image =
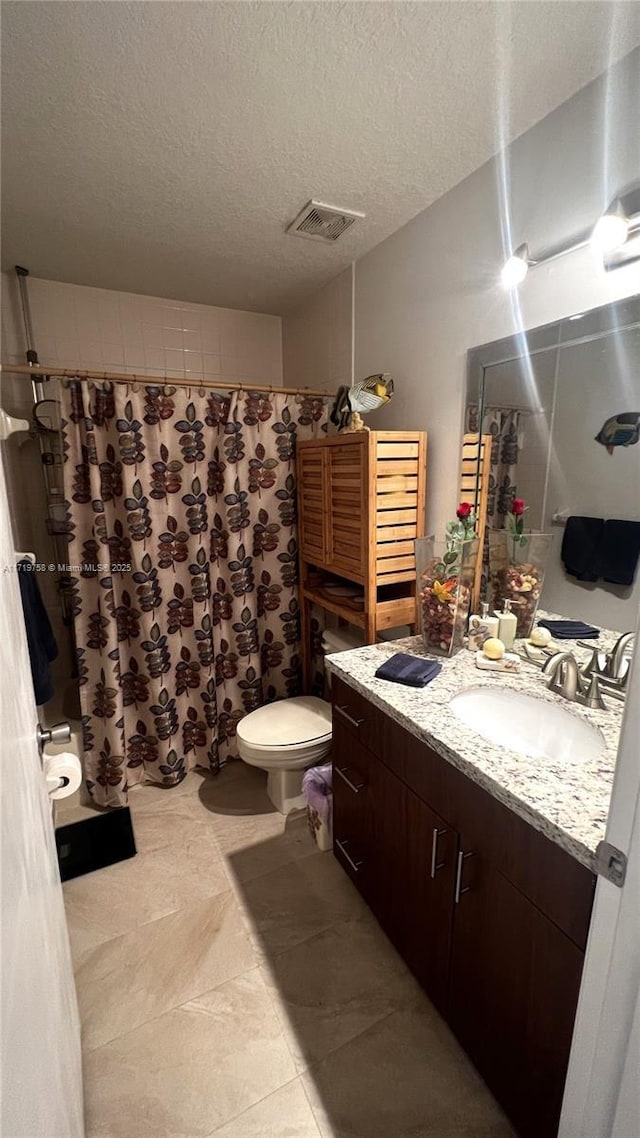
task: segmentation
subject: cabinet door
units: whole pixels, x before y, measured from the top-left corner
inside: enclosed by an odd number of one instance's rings
[[[334,445],[327,448],[327,484],[328,488],[327,509],[328,553],[329,566],[336,574],[344,576],[351,580],[364,583],[368,558],[367,537],[367,451],[364,444],[360,442],[342,445]]]
[[[373,878],[370,903],[383,928],[435,1004],[441,1009],[446,1007],[453,901],[453,891],[457,834],[377,759],[370,764],[369,782],[374,805],[373,818]]]
[[[351,723],[334,707],[333,734],[334,851],[391,940],[437,1006],[444,1010],[446,1003],[457,834],[361,743],[357,736],[363,721],[352,714]]]
[[[436,1006],[444,1013],[447,1003],[456,859],[458,848],[458,834],[416,795],[406,790],[404,822],[406,838],[405,882],[406,904],[404,923],[405,944],[402,951],[407,962]]]
[[[321,446],[304,446],[299,449],[297,461],[299,517],[299,533],[301,558],[314,564],[323,565],[326,560],[325,508],[326,494],[326,449]]]
[[[558,1124],[583,961],[580,949],[477,852],[470,854],[460,851],[460,878],[454,910],[448,1018],[452,1028],[523,1138],[555,1138]]]

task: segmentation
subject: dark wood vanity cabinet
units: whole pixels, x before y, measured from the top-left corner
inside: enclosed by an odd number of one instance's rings
[[[557,1130],[595,883],[593,874],[344,683],[333,678],[334,852],[388,935],[446,1019],[523,1138],[553,1138]]]

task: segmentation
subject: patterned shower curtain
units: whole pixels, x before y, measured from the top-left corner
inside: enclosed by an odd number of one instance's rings
[[[300,681],[295,461],[296,441],[326,432],[328,400],[313,397],[241,392],[229,396],[197,388],[116,384],[105,387],[72,380],[61,387],[71,576],[84,737],[85,778],[95,802],[103,807],[125,805],[128,787],[141,781],[176,786],[191,768],[202,765],[216,771],[229,758],[236,757],[235,736],[238,719],[265,702],[297,693]]]
[[[512,503],[517,494],[517,467],[518,459],[520,411],[512,409],[490,408],[483,416],[481,433],[492,438],[487,512],[488,528],[500,529],[505,527],[507,516],[510,512]],[[471,433],[478,433],[478,405],[470,405],[467,410],[466,430]]]
[[[482,568],[480,583],[480,597],[488,600],[488,585],[490,574],[490,557],[489,530],[505,529],[507,517],[511,510],[512,503],[517,494],[517,466],[518,460],[520,411],[495,407],[485,411],[482,421],[482,434],[491,436],[491,447],[489,483],[487,502],[487,523],[484,536]],[[470,433],[478,433],[478,405],[471,405],[467,408],[465,429]]]

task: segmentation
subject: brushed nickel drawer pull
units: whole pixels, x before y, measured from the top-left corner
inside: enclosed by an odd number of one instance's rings
[[[340,706],[336,705],[335,710],[341,714],[347,721],[357,729],[364,723],[364,719],[354,719],[349,713],[346,706]]]
[[[346,772],[350,768],[346,767],[342,768],[336,766],[335,772],[354,793],[357,794],[364,788],[365,784],[362,782],[357,785],[351,781]]]
[[[353,870],[353,871],[357,873],[362,865],[362,861],[354,861],[345,848],[347,842],[344,843],[336,838],[335,843],[342,855],[349,864]]]
[[[465,853],[461,850],[458,854],[455,893],[455,903],[458,904],[462,895],[470,891],[470,886],[462,887],[462,881],[463,865],[465,860],[473,856],[472,852]]]
[[[431,867],[430,875],[432,879],[436,877],[437,871],[445,866],[445,861],[437,862],[438,851],[438,840],[440,836],[444,836],[448,831],[445,829],[434,828],[432,838]]]

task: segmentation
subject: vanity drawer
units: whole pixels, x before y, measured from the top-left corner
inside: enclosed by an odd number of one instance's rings
[[[332,749],[333,753],[333,816],[334,850],[335,856],[366,898],[369,892],[368,886],[372,878],[372,858],[373,842],[372,825],[373,811],[370,763],[372,758],[350,730],[338,718],[334,724]]]
[[[334,676],[332,682],[333,728],[335,740],[336,725],[348,731],[350,735],[375,752],[376,724],[378,715],[377,710],[372,704],[352,688]]]

